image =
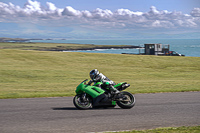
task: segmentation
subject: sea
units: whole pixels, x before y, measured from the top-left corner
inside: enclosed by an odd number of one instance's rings
[[[50,39],[48,40],[31,40],[31,42],[35,42],[56,43],[65,43],[84,44],[105,45],[127,45],[142,46],[145,44],[155,43],[168,44],[170,45],[170,51],[175,51],[186,56],[193,57],[200,57],[200,39],[125,39],[117,40],[106,39],[108,40],[100,39],[102,40],[94,39],[95,40],[90,39],[78,40],[80,39],[75,40],[69,39],[70,40],[56,39]],[[137,54],[140,52],[138,51],[143,52],[144,49],[97,49],[93,50],[86,50],[68,51],[62,51],[65,52],[78,52],[97,53],[106,53],[115,54],[128,53]]]

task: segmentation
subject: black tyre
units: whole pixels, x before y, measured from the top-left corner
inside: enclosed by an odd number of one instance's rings
[[[81,95],[76,95],[73,100],[73,102],[76,108],[83,110],[84,110],[88,109],[92,107],[91,101],[89,97],[85,97],[84,100]]]
[[[124,109],[128,109],[132,108],[135,104],[135,99],[134,95],[131,94],[131,93],[124,91],[121,92],[121,94],[126,98],[124,98],[121,100],[117,101],[118,106]]]

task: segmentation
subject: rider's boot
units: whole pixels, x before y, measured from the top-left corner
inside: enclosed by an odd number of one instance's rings
[[[113,94],[114,92],[114,96],[116,99],[123,98],[122,94],[119,93],[121,92],[112,86],[110,88],[112,92]]]

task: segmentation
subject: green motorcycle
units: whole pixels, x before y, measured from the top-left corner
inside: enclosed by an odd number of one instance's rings
[[[110,91],[110,89],[106,88],[106,87],[103,83],[99,82],[93,85],[89,85],[91,84],[86,82],[89,81],[86,79],[78,85],[75,92],[76,92],[76,96],[74,97],[73,102],[76,108],[84,110],[87,109],[91,108],[108,107],[115,107],[116,105],[116,104],[120,107],[124,109],[128,109],[132,108],[135,104],[135,97],[131,93],[121,90],[124,90],[130,86],[130,84],[125,83],[127,82],[122,82],[115,85],[114,86],[116,89],[120,91],[120,93],[116,94]],[[105,87],[102,87],[103,86]]]

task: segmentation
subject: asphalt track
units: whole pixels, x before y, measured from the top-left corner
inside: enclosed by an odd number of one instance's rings
[[[39,98],[17,99],[0,99],[0,132],[3,133],[79,133],[92,132],[113,131],[139,129],[150,129],[160,127],[168,127],[189,126],[193,126],[200,125],[200,92],[182,92],[178,93],[168,93],[146,94],[136,94],[136,105],[131,109],[120,109],[118,106],[113,109],[99,109],[81,110],[77,110],[74,106],[72,102],[73,97],[51,98]]]

